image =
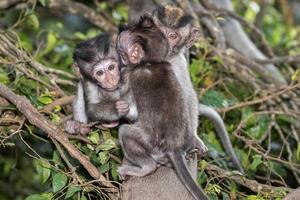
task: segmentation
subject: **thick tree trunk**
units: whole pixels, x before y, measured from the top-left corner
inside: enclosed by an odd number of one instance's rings
[[[158,168],[156,172],[148,176],[144,177],[132,177],[127,181],[123,182],[122,188],[121,199],[124,200],[184,200],[195,200],[183,185],[176,174],[172,168],[167,167],[163,166]],[[190,170],[193,174],[194,178],[196,178],[197,168],[197,162],[194,160],[189,163]]]

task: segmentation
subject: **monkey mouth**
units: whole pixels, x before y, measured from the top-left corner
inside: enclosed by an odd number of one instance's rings
[[[111,92],[116,90],[119,89],[119,84],[116,85],[108,88],[103,88],[106,90]]]

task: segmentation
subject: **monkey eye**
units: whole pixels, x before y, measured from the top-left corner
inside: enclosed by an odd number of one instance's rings
[[[105,73],[101,70],[100,70],[96,72],[96,73],[97,76],[101,76]]]
[[[172,39],[176,39],[177,38],[177,34],[175,32],[171,32],[168,34],[168,38]]]
[[[111,64],[110,66],[109,64],[108,70],[110,71],[114,70],[115,66],[116,65]]]

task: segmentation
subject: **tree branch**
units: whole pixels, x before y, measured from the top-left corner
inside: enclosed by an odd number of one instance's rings
[[[92,177],[99,180],[103,186],[107,187],[113,192],[117,192],[117,188],[110,183],[98,170],[89,160],[88,158],[79,151],[70,143],[66,134],[60,129],[54,125],[40,114],[25,97],[17,95],[10,90],[6,85],[0,84],[0,96],[5,98],[16,106],[19,111],[24,114],[24,116],[28,119],[30,123],[40,128],[48,134],[48,136],[54,139],[64,146],[71,156],[77,159],[83,166]]]
[[[43,108],[43,111],[50,112],[57,106],[67,105],[72,103],[75,96],[73,95],[71,96],[66,96],[56,100],[49,104]]]

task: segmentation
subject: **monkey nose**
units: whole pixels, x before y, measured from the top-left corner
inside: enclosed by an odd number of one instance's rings
[[[116,79],[112,78],[109,78],[107,81],[110,85],[114,87],[118,86],[119,80],[115,78]]]

